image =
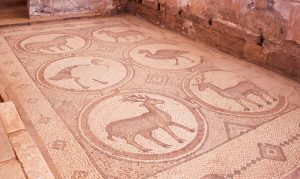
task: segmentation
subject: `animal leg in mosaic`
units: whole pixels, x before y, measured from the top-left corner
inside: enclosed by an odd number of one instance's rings
[[[252,94],[257,96],[261,98],[267,105],[271,105],[271,102],[263,96],[265,95],[272,99],[274,102],[278,100],[277,99],[268,93],[268,92],[257,87],[251,81],[245,80],[247,81],[242,81],[237,84],[234,86],[223,89],[214,85],[209,82],[205,82],[206,79],[204,74],[202,74],[201,77],[197,77],[196,80],[197,84],[192,84],[196,86],[197,86],[199,91],[202,91],[206,89],[210,89],[214,91],[223,97],[228,99],[232,99],[234,100],[243,107],[245,111],[250,111],[250,109],[247,105],[243,103],[243,101],[247,101],[249,103],[256,105],[260,108],[264,107],[263,106],[262,104],[258,103],[247,97],[248,95]]]
[[[179,60],[181,59],[185,59],[191,62],[192,63],[196,62],[195,61],[181,55],[188,53],[188,51],[184,51],[171,49],[164,49],[158,50],[154,53],[151,52],[151,51],[144,49],[142,49],[137,53],[141,54],[145,54],[145,57],[157,60],[167,60],[174,59],[176,61],[175,64],[175,65],[179,65]]]
[[[144,107],[149,111],[137,116],[112,122],[107,125],[105,129],[108,134],[107,138],[114,141],[113,136],[120,138],[125,139],[128,144],[132,145],[142,151],[147,153],[151,149],[146,149],[135,141],[136,136],[139,134],[150,140],[163,147],[170,147],[170,145],[164,143],[154,138],[152,134],[153,130],[161,128],[162,129],[169,134],[169,135],[180,143],[184,143],[184,140],[178,137],[170,128],[170,126],[175,126],[183,129],[189,132],[194,132],[195,130],[174,122],[172,120],[172,116],[168,113],[158,108],[156,105],[166,103],[162,100],[156,99],[151,98],[147,96],[137,95],[129,95],[123,97],[123,102],[143,102],[140,106]]]

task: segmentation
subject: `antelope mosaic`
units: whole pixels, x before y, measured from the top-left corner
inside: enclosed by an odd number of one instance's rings
[[[264,95],[268,96],[270,98],[275,102],[277,99],[269,94],[268,92],[257,87],[250,81],[242,81],[237,84],[234,86],[223,89],[218,87],[214,85],[209,82],[205,82],[206,79],[204,74],[202,74],[201,77],[198,77],[195,79],[197,83],[192,85],[197,87],[199,91],[203,91],[206,89],[210,89],[214,91],[218,94],[225,98],[234,100],[236,102],[245,109],[243,110],[246,111],[250,111],[250,108],[245,104],[241,101],[246,101],[255,105],[262,109],[263,105],[256,102],[251,99],[250,100],[247,96],[251,94],[255,95],[262,99],[267,105],[271,105],[273,103],[267,99]]]
[[[137,116],[112,122],[107,125],[105,129],[108,135],[107,138],[110,140],[114,140],[113,137],[117,137],[123,139],[125,139],[127,143],[131,145],[144,152],[148,152],[152,149],[148,149],[137,143],[135,139],[138,134],[143,136],[145,138],[152,141],[157,144],[165,148],[171,147],[171,145],[164,143],[157,139],[153,135],[153,131],[160,128],[166,132],[174,139],[180,143],[183,143],[185,140],[178,137],[170,128],[170,126],[175,126],[179,128],[183,129],[189,132],[195,132],[195,130],[178,123],[172,121],[172,116],[168,113],[158,108],[156,105],[166,103],[162,100],[151,98],[146,95],[145,96],[139,95],[129,95],[124,97],[122,101],[125,102],[134,102],[143,103],[139,106],[144,107],[149,111]]]

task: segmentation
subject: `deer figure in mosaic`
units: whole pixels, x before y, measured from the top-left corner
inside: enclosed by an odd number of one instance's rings
[[[169,134],[169,135],[180,143],[184,143],[184,140],[178,137],[170,128],[170,126],[174,126],[185,130],[189,132],[195,132],[195,130],[178,123],[172,121],[172,116],[168,113],[158,108],[157,105],[166,103],[162,100],[151,98],[146,95],[145,96],[139,95],[128,95],[123,98],[122,102],[134,102],[143,103],[139,106],[144,107],[149,111],[137,116],[112,122],[107,125],[105,129],[108,134],[107,138],[114,141],[113,136],[118,138],[125,139],[127,143],[131,145],[144,152],[148,152],[152,149],[148,149],[137,143],[135,139],[138,134],[149,140],[150,140],[159,145],[165,148],[172,146],[162,142],[157,139],[153,137],[153,130],[160,128]]]
[[[134,37],[132,38],[137,39],[140,37],[144,37],[145,36],[142,32],[135,30],[131,30],[120,32],[114,32],[106,30],[102,30],[97,33],[99,34],[105,34],[110,37],[114,39],[116,41],[114,42],[119,42],[120,38],[122,38],[128,41],[130,41],[130,37]]]
[[[42,50],[51,52],[55,52],[56,51],[52,49],[55,48],[56,48],[61,51],[64,51],[64,48],[73,49],[72,47],[68,45],[68,39],[75,38],[75,36],[69,35],[64,35],[56,37],[52,40],[48,41],[35,42],[29,43],[24,45],[24,48],[29,51],[42,52]]]
[[[270,98],[274,101],[277,101],[277,99],[269,94],[268,92],[259,88],[255,86],[255,84],[248,80],[239,82],[239,83],[234,86],[223,89],[218,87],[214,85],[209,82],[205,82],[206,79],[204,74],[202,74],[201,77],[198,77],[195,79],[197,83],[192,85],[197,87],[199,91],[203,91],[206,89],[210,89],[214,91],[221,96],[225,98],[234,100],[236,102],[245,109],[243,110],[246,111],[250,111],[250,108],[245,104],[241,101],[246,101],[253,104],[258,106],[260,108],[264,107],[263,106],[263,105],[258,103],[247,97],[249,94],[255,95],[262,99],[267,105],[271,105],[271,102],[267,99],[266,99],[264,95],[268,96]]]

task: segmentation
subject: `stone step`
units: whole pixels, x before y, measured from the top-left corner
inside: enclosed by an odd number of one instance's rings
[[[9,141],[8,134],[7,136],[5,129],[4,131],[4,127],[1,121],[0,122],[0,163],[1,163],[5,161],[10,160],[14,158],[15,158],[15,153],[14,155],[13,147],[12,147],[10,142]]]
[[[0,162],[0,179],[6,178],[10,179],[16,177],[17,179],[22,178],[36,178],[54,179],[54,177],[41,153],[39,149],[30,135],[26,130],[24,126],[23,122],[13,102],[7,102],[3,103],[0,103]],[[22,176],[21,171],[25,173]],[[16,170],[16,174],[14,174],[14,170]],[[20,166],[22,167],[20,172]],[[9,170],[10,167],[12,170]]]
[[[0,165],[0,178],[3,179],[24,179],[26,178],[21,166],[18,160],[14,159],[4,162],[1,162]]]

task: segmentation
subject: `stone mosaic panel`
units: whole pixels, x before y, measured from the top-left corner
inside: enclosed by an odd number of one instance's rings
[[[13,96],[22,117],[30,133],[41,150],[53,173],[58,178],[230,178],[278,178],[295,174],[295,166],[299,166],[300,162],[299,124],[300,84],[289,80],[251,64],[241,61],[163,29],[158,28],[142,20],[127,15],[112,18],[81,20],[52,23],[45,28],[44,24],[1,30],[0,47],[1,51],[0,60],[1,78],[7,78],[6,87],[9,96]]]

